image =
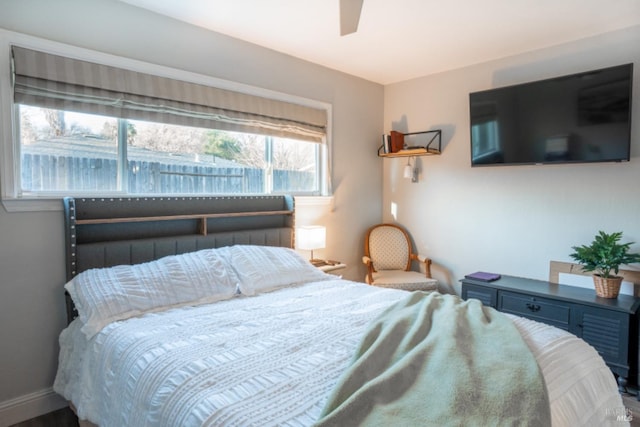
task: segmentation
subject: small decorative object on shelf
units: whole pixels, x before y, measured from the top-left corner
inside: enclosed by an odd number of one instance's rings
[[[569,256],[582,265],[585,272],[594,272],[593,278],[597,296],[604,298],[617,298],[619,293],[622,277],[617,276],[620,264],[628,264],[640,262],[640,254],[628,253],[633,242],[623,244],[618,243],[622,236],[622,232],[616,232],[609,234],[599,230],[592,243],[588,246],[584,245],[571,247],[575,252]]]
[[[389,153],[396,153],[403,149],[405,145],[404,140],[404,134],[396,131],[391,131],[390,134],[390,149]]]
[[[441,154],[441,130],[437,129],[433,130],[408,133],[403,133],[395,131],[391,131],[390,135],[382,135],[382,144],[378,150],[378,156],[383,157],[400,157],[413,156],[436,155]],[[423,141],[419,141],[420,137],[417,135],[424,135],[427,139]]]

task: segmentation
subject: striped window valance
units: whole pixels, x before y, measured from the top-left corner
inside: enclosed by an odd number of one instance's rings
[[[253,133],[319,142],[325,142],[327,122],[326,110],[248,94],[125,69],[13,46],[14,101],[17,103],[61,110],[83,112],[109,116],[181,125]]]

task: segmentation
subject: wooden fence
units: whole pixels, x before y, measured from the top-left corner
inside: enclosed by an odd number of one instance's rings
[[[172,164],[150,161],[128,160],[128,192],[134,194],[221,194],[264,193],[265,171],[261,169],[248,167],[230,167],[204,166],[178,163]],[[108,159],[23,153],[21,166],[22,186],[23,191],[117,191],[117,160]],[[273,192],[284,192],[308,191],[315,188],[315,176],[313,172],[282,170],[273,170]]]

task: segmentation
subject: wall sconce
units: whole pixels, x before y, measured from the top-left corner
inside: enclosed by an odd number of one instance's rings
[[[418,175],[419,171],[417,165],[417,160],[418,159],[414,158],[414,163],[412,167],[410,160],[411,160],[411,156],[407,158],[407,163],[404,168],[403,173],[403,177],[406,179],[411,179],[412,184],[413,183],[417,183],[418,181]]]
[[[303,226],[296,229],[296,248],[304,250],[311,250],[311,255],[310,262],[313,264],[323,264],[324,260],[315,259],[313,256],[313,249],[321,249],[326,247],[326,227],[315,225],[310,226]]]

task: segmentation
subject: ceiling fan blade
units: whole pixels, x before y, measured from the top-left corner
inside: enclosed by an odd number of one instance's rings
[[[342,36],[356,32],[358,27],[363,1],[364,0],[339,0],[340,8],[340,35]]]

